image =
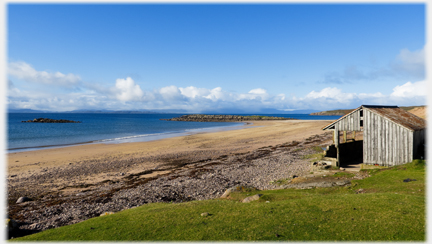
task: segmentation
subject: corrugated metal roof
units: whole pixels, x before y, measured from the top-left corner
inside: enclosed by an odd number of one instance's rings
[[[419,117],[400,108],[396,107],[397,108],[381,107],[374,107],[362,106],[365,108],[382,116],[387,118],[392,121],[408,129],[416,131],[421,130],[426,128],[426,124],[425,120]]]
[[[426,128],[426,121],[423,119],[396,106],[390,106],[368,105],[363,105],[355,109],[351,112],[347,114],[335,121],[327,125],[322,128],[324,130],[329,129],[330,127],[354,112],[360,109],[367,109],[389,119],[390,120],[408,129],[416,131],[417,130],[421,130]]]

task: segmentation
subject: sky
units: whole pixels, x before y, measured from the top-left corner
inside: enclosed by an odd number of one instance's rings
[[[133,110],[178,110],[190,112],[241,112],[246,113],[274,111],[350,109],[364,104],[409,106],[426,104],[427,86],[425,73],[426,7],[423,3],[407,4],[398,3],[324,4],[304,4],[288,3],[266,4],[211,4],[207,3],[181,4],[148,3],[120,4],[86,4],[78,3],[68,4],[8,3],[6,7],[7,75],[8,82],[6,104],[9,109],[30,109],[50,111],[69,111],[82,109]]]

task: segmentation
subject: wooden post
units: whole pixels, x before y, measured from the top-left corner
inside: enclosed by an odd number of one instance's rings
[[[356,138],[356,131],[353,131],[353,139],[355,142]]]
[[[339,132],[335,127],[334,132],[334,142],[336,150],[337,157],[336,164],[337,168],[339,165]]]
[[[343,131],[343,143],[346,143],[347,141],[347,131]]]

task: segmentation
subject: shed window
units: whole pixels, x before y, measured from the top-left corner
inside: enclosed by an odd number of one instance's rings
[[[360,120],[360,127],[363,127],[363,120]]]
[[[363,110],[360,110],[360,117],[363,117]]]

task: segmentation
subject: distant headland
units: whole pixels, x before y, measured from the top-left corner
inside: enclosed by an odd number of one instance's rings
[[[196,114],[192,114],[190,115],[184,115],[180,117],[177,117],[169,119],[162,119],[160,120],[175,121],[183,121],[204,122],[233,122],[246,121],[267,120],[296,120],[292,118],[279,117],[267,116],[260,116],[256,115],[252,116],[228,115],[212,115]]]

